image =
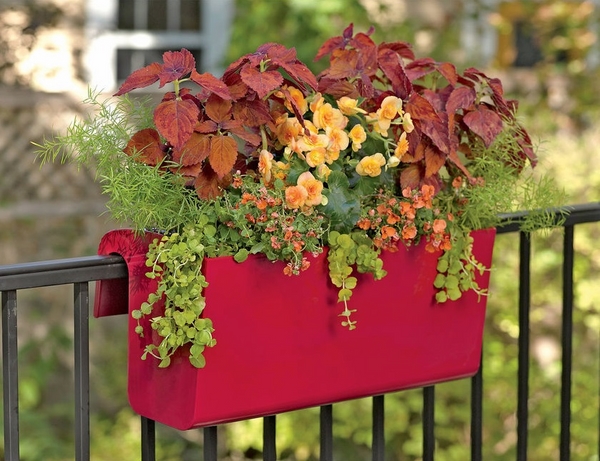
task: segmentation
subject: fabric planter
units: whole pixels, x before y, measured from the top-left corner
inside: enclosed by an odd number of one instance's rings
[[[184,353],[175,355],[168,368],[160,369],[156,359],[140,360],[145,346],[152,338],[149,333],[141,339],[134,331],[136,323],[129,315],[128,393],[131,406],[137,413],[164,424],[181,430],[261,416],[432,384],[476,374],[480,361],[486,299],[471,291],[455,302],[435,304],[433,287],[438,255],[425,252],[424,244],[382,255],[388,275],[376,282],[370,275],[360,276],[349,305],[351,309],[357,309],[352,318],[358,321],[356,329],[351,331],[340,325],[343,306],[337,302],[337,289],[330,283],[325,253],[311,260],[310,268],[296,277],[283,275],[283,263],[273,263],[260,256],[252,256],[240,265],[230,257],[206,258],[203,270],[210,285],[205,289],[207,317],[213,320],[217,345],[205,351],[206,368],[193,368]],[[121,254],[127,263],[130,281],[110,280],[98,282],[94,313],[96,317],[127,313],[138,308],[156,288],[156,282],[146,278],[145,256],[149,243],[159,235],[149,233],[137,238],[130,230],[114,230],[105,235],[99,246],[99,255]],[[490,267],[495,230],[474,231],[474,253],[480,262]],[[478,280],[481,287],[488,287],[489,275],[488,271]],[[141,322],[150,333],[148,319]]]

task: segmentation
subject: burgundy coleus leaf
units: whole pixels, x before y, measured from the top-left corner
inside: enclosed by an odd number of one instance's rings
[[[438,63],[436,67],[438,72],[453,86],[456,86],[458,82],[458,74],[456,68],[453,64],[446,62]]]
[[[414,163],[403,169],[400,175],[400,183],[402,189],[406,188],[415,189],[419,188],[423,181],[425,175],[423,165],[419,163]]]
[[[503,123],[501,117],[495,112],[489,109],[484,104],[479,104],[476,109],[465,114],[463,118],[464,123],[477,135],[482,139],[486,147],[489,147],[503,129]]]
[[[357,50],[335,50],[331,56],[329,69],[323,73],[332,79],[338,79],[351,78],[357,76],[359,73],[359,55]]]
[[[451,93],[446,103],[446,112],[453,114],[462,109],[468,109],[475,103],[476,99],[476,92],[474,88],[466,87],[456,87]]]
[[[435,110],[431,103],[418,94],[413,92],[410,98],[405,105],[405,111],[411,114],[412,119],[418,129],[429,138],[438,149],[444,153],[450,152],[450,146],[447,121],[447,116],[445,119],[439,114]]]
[[[262,141],[261,135],[255,132],[245,129],[245,127],[240,124],[239,126],[230,128],[229,130],[230,132],[246,142],[246,143],[254,148],[258,147]]]
[[[232,100],[225,100],[216,95],[212,94],[208,99],[205,105],[205,112],[208,117],[216,123],[220,125],[232,118]]]
[[[351,23],[343,32],[342,36],[338,36],[330,38],[322,45],[315,56],[314,61],[317,61],[326,55],[331,54],[334,50],[339,49],[344,49],[352,38],[353,34],[353,24]]]
[[[319,81],[318,92],[325,93],[331,95],[337,100],[344,96],[350,97],[357,100],[360,95],[355,85],[350,82],[343,80],[336,80],[328,78],[321,78]]]
[[[207,200],[215,198],[221,195],[223,190],[230,185],[232,181],[232,176],[230,172],[222,177],[219,177],[209,164],[204,163],[203,168],[197,176],[194,183],[194,187],[199,198]]]
[[[200,74],[193,68],[190,79],[199,85],[203,88],[217,95],[223,99],[232,99],[228,86],[222,81],[211,74],[207,73]]]
[[[173,149],[173,161],[182,166],[190,166],[201,162],[210,155],[211,140],[209,135],[193,132],[187,142],[182,145],[181,147]]]
[[[226,174],[230,173],[235,164],[238,154],[236,141],[231,136],[218,135],[211,137],[211,143],[209,157],[210,165],[219,178],[223,178]]]
[[[431,58],[421,58],[411,62],[406,65],[406,73],[410,80],[413,81],[422,78],[422,77],[431,73],[435,70],[435,61]]]
[[[187,75],[190,74],[195,67],[195,60],[191,52],[186,49],[182,49],[181,51],[168,51],[163,54],[163,62],[164,62],[162,70],[159,75],[160,81],[160,87],[162,87],[166,84],[178,80]]]
[[[266,124],[272,121],[272,119],[267,102],[259,99],[254,99],[252,100],[246,99],[237,101],[232,110],[234,118],[244,125],[251,127],[255,127]]]
[[[135,133],[125,147],[124,152],[128,155],[133,157],[138,161],[151,166],[155,166],[161,163],[165,157],[165,154],[159,133],[154,128],[146,128]]]
[[[261,72],[254,67],[248,66],[242,68],[240,75],[244,83],[253,90],[255,91],[260,98],[264,98],[266,96],[272,91],[278,88],[283,82],[283,77],[278,71],[269,71]]]
[[[425,179],[437,174],[444,165],[446,161],[446,155],[441,152],[433,146],[429,145],[424,148],[425,160],[424,158],[425,166]]]
[[[183,146],[191,136],[198,121],[199,109],[195,102],[190,99],[175,99],[161,102],[156,108],[154,114],[154,122],[156,127],[160,133],[173,147],[177,148]]]
[[[379,45],[379,49],[383,49],[385,48],[390,49],[398,54],[403,58],[411,61],[415,59],[415,56],[411,46],[409,43],[400,41],[395,42],[384,42]]]
[[[164,66],[156,62],[137,70],[127,77],[114,96],[119,96],[127,93],[135,89],[147,87],[153,84],[159,80],[159,76]]]
[[[411,82],[406,73],[402,62],[397,53],[396,53],[390,49],[379,50],[378,61],[379,66],[390,81],[396,96],[403,100],[407,98],[412,91],[413,87]]]

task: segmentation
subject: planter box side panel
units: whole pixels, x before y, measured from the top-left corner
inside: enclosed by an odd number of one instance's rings
[[[178,355],[167,369],[159,369],[156,359],[139,359],[149,338],[140,339],[133,330],[137,323],[130,317],[129,396],[133,409],[143,415],[178,429],[186,429],[243,419],[431,384],[473,375],[479,365],[486,298],[469,291],[457,302],[435,303],[432,283],[436,273],[437,255],[428,253],[421,246],[384,255],[384,266],[389,275],[375,282],[370,275],[362,275],[349,303],[350,309],[357,309],[352,318],[358,321],[357,328],[351,331],[340,325],[343,306],[337,302],[337,289],[329,283],[325,253],[311,260],[311,267],[299,276],[284,276],[282,263],[273,263],[261,257],[253,257],[240,265],[225,257],[206,260],[204,270],[210,285],[204,290],[207,301],[205,316],[213,320],[217,345],[205,352],[207,364],[204,369],[192,368],[183,353]],[[494,235],[492,230],[478,232],[475,253],[481,262],[490,266]],[[130,294],[130,309],[138,308],[147,296]],[[140,258],[129,273],[143,274]],[[481,286],[487,287],[489,276],[487,271],[479,280]]]

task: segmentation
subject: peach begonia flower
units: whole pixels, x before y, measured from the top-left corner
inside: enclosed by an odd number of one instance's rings
[[[388,96],[382,101],[380,109],[377,112],[380,118],[389,120],[393,120],[397,115],[403,115],[402,104],[402,100],[395,96]]]
[[[404,155],[408,152],[409,145],[409,141],[407,139],[406,132],[403,132],[399,138],[397,142],[397,145],[394,151],[394,156],[401,160]]]
[[[410,133],[414,130],[414,125],[410,113],[405,113],[404,115],[403,113],[402,125],[405,132]]]
[[[380,134],[386,138],[388,134],[388,130],[391,125],[391,119],[381,118],[379,111],[376,113],[371,113],[366,116],[366,120],[371,123],[375,132]]]
[[[348,119],[342,113],[339,109],[335,109],[330,103],[323,104],[314,112],[312,120],[314,125],[319,129],[336,128],[344,129],[348,123]]]
[[[299,121],[294,117],[290,118],[286,115],[279,118],[276,122],[276,135],[278,140],[281,145],[285,146],[289,146],[293,144],[296,139],[301,133],[302,127]]]
[[[331,164],[334,162],[339,159],[340,151],[338,150],[333,150],[328,149],[327,148],[325,157],[325,161],[327,164]]]
[[[311,167],[317,167],[322,164],[326,162],[326,149],[323,147],[317,147],[306,153],[306,163]]]
[[[291,209],[298,209],[305,205],[306,200],[308,197],[308,192],[305,187],[297,185],[295,186],[290,186],[286,187],[285,192],[285,198],[287,207]]]
[[[308,103],[305,98],[302,92],[298,89],[294,87],[285,87],[294,101],[300,113],[303,114],[308,110]],[[287,109],[291,112],[294,112],[291,104],[287,99],[284,104]]]
[[[380,153],[375,154],[362,158],[356,167],[356,171],[359,175],[364,176],[375,177],[381,175],[381,167],[385,165],[386,163],[385,157]]]
[[[326,130],[326,135],[328,136],[329,140],[328,150],[335,151],[339,152],[344,150],[348,147],[350,140],[348,134],[345,130],[335,127],[328,127]]]
[[[315,112],[325,103],[325,101],[321,93],[317,93],[313,96],[312,100],[309,105],[310,110],[314,113]]]
[[[310,206],[315,206],[321,204],[322,200],[323,183],[317,179],[308,171],[301,174],[298,178],[297,185],[300,187],[304,187],[307,192],[307,196],[304,204]]]
[[[322,133],[320,134],[312,133],[309,135],[304,135],[299,138],[297,144],[300,152],[308,152],[314,149],[319,148],[326,148],[329,144],[329,138],[326,134]]]
[[[358,124],[353,126],[348,134],[349,138],[352,142],[352,148],[353,152],[357,152],[361,147],[363,142],[367,140],[367,135],[362,125]]]
[[[323,181],[327,181],[328,178],[331,172],[331,170],[327,165],[323,164],[322,164],[317,167],[316,172],[318,178]]]
[[[272,176],[273,156],[269,151],[262,149],[259,155],[259,160],[258,169],[263,178],[265,183],[268,184],[271,182]]]
[[[358,100],[346,96],[342,96],[337,102],[338,107],[341,112],[345,115],[349,116],[357,114],[357,113],[366,114],[366,111],[358,107]]]

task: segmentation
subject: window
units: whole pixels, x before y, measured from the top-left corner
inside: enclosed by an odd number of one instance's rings
[[[228,42],[233,10],[233,0],[87,0],[87,31],[89,45],[85,61],[88,84],[108,92],[115,90],[132,71],[156,61],[160,61],[165,51],[186,48],[194,54],[199,72],[209,72],[219,75],[222,70],[221,66]]]

